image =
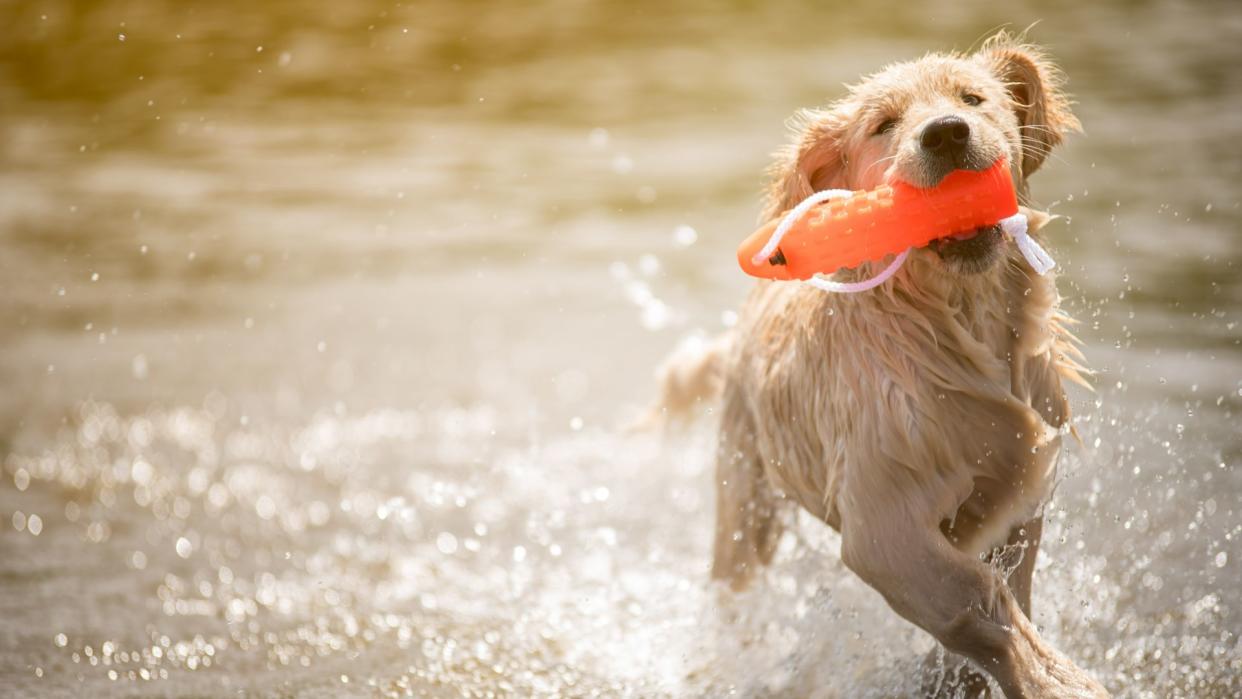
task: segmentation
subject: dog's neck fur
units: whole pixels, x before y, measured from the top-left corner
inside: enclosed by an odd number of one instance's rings
[[[828,323],[839,313],[855,317],[872,316],[874,322],[882,317],[926,329],[935,327],[942,331],[952,328],[963,333],[961,340],[969,338],[990,348],[994,357],[1011,363],[1031,354],[1047,349],[1050,333],[1049,322],[1055,314],[1058,297],[1053,278],[1034,275],[1016,250],[1011,250],[993,269],[975,275],[961,275],[946,271],[934,258],[931,251],[914,251],[904,268],[885,286],[864,294],[850,295],[823,294],[819,304]],[[864,278],[874,273],[875,262],[855,270],[857,277]],[[940,352],[961,352],[962,348],[941,347]],[[973,352],[956,355],[971,362]]]

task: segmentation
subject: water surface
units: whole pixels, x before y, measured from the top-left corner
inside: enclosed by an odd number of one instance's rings
[[[732,264],[732,248],[753,226],[762,171],[794,108],[824,103],[860,74],[931,49],[968,48],[997,26],[1028,27],[1065,65],[1087,135],[1072,139],[1033,181],[1035,197],[1065,219],[1050,233],[1068,306],[1078,317],[1098,392],[1073,394],[1083,446],[1067,449],[1037,575],[1035,622],[1121,697],[1232,697],[1242,692],[1242,328],[1242,216],[1238,184],[1242,169],[1242,14],[1233,3],[866,4],[832,12],[783,3],[595,4],[201,3],[9,3],[0,40],[0,275],[0,686],[15,696],[450,695],[903,697],[929,642],[839,564],[836,535],[805,519],[784,539],[774,568],[751,593],[734,597],[707,584],[712,509],[710,425],[670,442],[617,430],[652,395],[651,370],[681,339],[723,331],[748,285]]]

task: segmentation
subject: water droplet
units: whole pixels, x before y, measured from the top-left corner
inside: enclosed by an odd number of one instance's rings
[[[458,550],[458,542],[456,537],[452,534],[448,532],[441,532],[436,539],[436,546],[439,551],[446,555],[452,555]]]
[[[272,519],[276,513],[276,504],[272,498],[266,495],[262,495],[256,500],[255,509],[260,518],[267,520]]]
[[[181,558],[186,559],[191,555],[193,549],[192,544],[186,537],[179,537],[175,545],[176,552]]]

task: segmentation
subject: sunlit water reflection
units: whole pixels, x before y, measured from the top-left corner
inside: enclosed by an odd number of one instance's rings
[[[0,308],[0,693],[22,696],[387,695],[892,697],[908,695],[930,644],[839,563],[837,537],[804,517],[782,541],[775,565],[751,592],[734,596],[707,583],[712,510],[710,424],[669,439],[617,430],[651,394],[650,370],[681,338],[723,330],[746,287],[730,252],[754,221],[759,174],[788,114],[883,61],[974,39],[1001,22],[1045,20],[1035,32],[1065,62],[1089,136],[1074,140],[1034,181],[1036,195],[1066,219],[1051,236],[1100,392],[1074,394],[1081,444],[1068,446],[1037,573],[1034,617],[1051,639],[1123,697],[1230,697],[1242,694],[1242,429],[1242,295],[1239,196],[1242,90],[1236,8],[1078,4],[1013,13],[941,2],[935,28],[871,6],[846,14],[770,5],[698,12],[643,5],[650,14],[528,4],[503,16],[468,5],[436,9],[356,4],[329,13],[294,2],[262,13],[228,2],[184,16],[178,3],[150,3],[142,13],[106,2],[66,26],[61,7],[19,2],[5,52],[0,272],[7,282]]]

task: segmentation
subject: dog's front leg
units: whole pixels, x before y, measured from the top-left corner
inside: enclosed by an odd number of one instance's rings
[[[934,517],[923,518],[909,512],[909,500],[893,501],[882,507],[872,498],[851,497],[848,492],[842,502],[842,553],[845,564],[880,593],[897,613],[927,631],[949,650],[968,657],[995,677],[1009,699],[1057,699],[1109,697],[1106,691],[1074,663],[1044,642],[1001,576],[988,565],[953,548],[937,528]]]
[[[1042,533],[1042,517],[1036,517],[1011,529],[1006,546],[993,552],[987,559],[991,566],[1007,574],[1007,584],[1022,612],[1031,619],[1032,580]],[[987,681],[967,664],[965,659],[956,654],[947,654],[938,648],[930,654],[925,664],[929,671],[924,683],[924,693],[928,696],[953,696],[973,699],[987,696]]]
[[[1033,578],[1043,527],[1042,516],[1038,516],[1011,530],[1006,547],[1017,547],[1022,558],[1008,575],[1008,585],[1023,612],[1029,619],[1031,615],[1031,605]]]

